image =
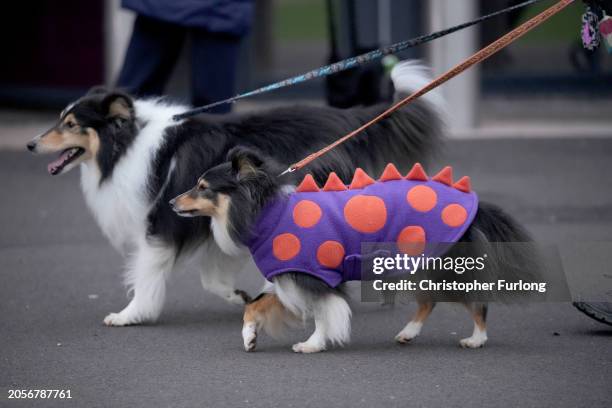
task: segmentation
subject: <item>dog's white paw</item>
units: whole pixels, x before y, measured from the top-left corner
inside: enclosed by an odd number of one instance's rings
[[[479,348],[484,346],[487,340],[487,338],[485,334],[484,336],[480,334],[478,335],[473,335],[470,337],[460,340],[460,346],[464,348]]]
[[[257,337],[256,324],[254,323],[247,323],[243,326],[242,333],[245,351],[249,352],[254,351],[256,347],[256,341]]]
[[[316,344],[314,344],[307,342],[300,342],[302,343],[297,343],[292,346],[293,351],[297,353],[305,353],[303,354],[315,353],[320,352],[325,350],[325,346]]]
[[[104,320],[104,324],[107,326],[124,326],[129,325],[134,323],[125,317],[125,314],[121,313],[111,313],[105,317]]]
[[[405,344],[409,342],[415,338],[419,335],[422,327],[422,323],[411,322],[407,324],[405,328],[396,335],[395,341],[401,344]]]

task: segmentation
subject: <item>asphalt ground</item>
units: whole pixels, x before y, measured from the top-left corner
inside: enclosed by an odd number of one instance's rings
[[[19,152],[0,152],[0,399],[0,406],[157,407],[259,406],[264,407],[394,407],[512,406],[531,407],[612,407],[612,329],[577,312],[569,303],[543,303],[521,306],[491,305],[489,313],[489,340],[485,348],[465,351],[458,346],[459,339],[471,335],[472,323],[462,306],[438,305],[419,338],[404,347],[392,341],[416,307],[412,304],[400,304],[393,308],[355,302],[351,345],[313,355],[292,354],[290,345],[309,336],[309,329],[292,331],[288,338],[280,341],[260,335],[257,352],[245,353],[240,335],[242,310],[202,291],[196,270],[177,271],[170,281],[166,306],[158,324],[120,328],[104,327],[101,321],[107,313],[119,311],[129,300],[120,279],[123,262],[100,233],[81,196],[77,171],[55,179],[46,174],[46,159]],[[471,140],[450,142],[440,164],[453,163],[456,176],[469,174],[482,199],[498,203],[521,220],[539,241],[570,240],[612,241],[612,138],[569,138],[565,139]],[[72,400],[8,400],[8,389],[71,389]],[[251,267],[243,273],[240,286],[252,290],[260,283],[259,274]]]

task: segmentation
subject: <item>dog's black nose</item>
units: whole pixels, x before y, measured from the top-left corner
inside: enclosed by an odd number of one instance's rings
[[[169,205],[173,208],[175,207],[175,203],[176,199],[177,198],[172,199],[169,201]]]
[[[36,147],[36,143],[34,141],[30,141],[27,145],[28,150],[30,151],[34,151]]]

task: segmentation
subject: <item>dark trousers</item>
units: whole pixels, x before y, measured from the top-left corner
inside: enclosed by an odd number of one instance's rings
[[[195,107],[203,105],[233,96],[235,91],[235,82],[240,42],[241,38],[232,35],[212,33],[200,29],[185,27],[138,15],[135,21],[131,38],[117,84],[121,88],[137,96],[158,96],[162,94],[180,54],[183,43],[189,34],[191,41],[191,65],[192,103]],[[218,107],[210,112],[222,113],[230,111],[232,106],[227,104]]]

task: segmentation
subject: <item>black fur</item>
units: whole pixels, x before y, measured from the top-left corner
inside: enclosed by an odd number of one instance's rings
[[[455,276],[453,272],[453,279],[470,281],[476,279],[483,281],[496,281],[501,278],[510,281],[522,280],[530,282],[539,281],[540,267],[538,254],[528,233],[511,217],[495,205],[480,202],[476,217],[457,245],[449,249],[444,257],[467,257],[476,258],[488,254],[487,267],[482,271]],[[229,223],[233,228],[232,235],[236,242],[248,240],[251,228],[259,213],[266,204],[277,198],[283,184],[277,176],[280,166],[272,160],[250,149],[236,148],[228,154],[228,161],[207,171],[203,176],[214,190],[220,186],[231,186],[222,191],[230,196]],[[331,288],[318,279],[302,273],[289,273],[288,276],[302,289],[312,295],[319,296],[331,292],[340,294],[339,290]],[[469,303],[482,299],[472,299],[470,294],[460,293],[455,294],[451,293],[443,300]],[[429,278],[433,280],[449,279],[447,275],[427,270]],[[473,307],[481,307],[481,313],[486,315],[486,304],[478,303]],[[507,300],[502,294],[496,300]],[[420,300],[428,300],[426,296],[420,296]],[[516,243],[516,245],[502,245],[507,243]]]
[[[480,202],[476,216],[473,222],[459,242],[471,244],[453,247],[446,255],[453,257],[479,257],[484,254],[488,254],[487,266],[484,270],[476,272],[467,272],[460,277],[468,281],[475,279],[482,281],[495,281],[502,279],[509,281],[516,281],[537,282],[542,281],[541,274],[542,269],[541,260],[535,244],[525,229],[514,219],[500,208],[490,203]],[[525,292],[514,293],[506,292],[496,293],[496,297],[491,300],[502,301],[508,301],[517,300],[516,296],[527,296]],[[470,295],[461,294],[461,301],[470,301]],[[472,294],[476,297],[481,297],[476,293]]]
[[[124,154],[135,139],[138,127],[133,112],[132,99],[127,95],[120,92],[107,93],[101,88],[94,88],[87,95],[76,102],[61,114],[60,120],[56,126],[62,126],[62,120],[69,114],[73,114],[82,130],[89,128],[95,129],[100,140],[100,148],[97,156],[97,160],[101,175],[101,183],[112,176],[115,165]],[[131,115],[126,118],[111,114],[109,110],[112,103],[120,99],[131,109]]]
[[[224,161],[231,147],[240,146],[254,148],[275,159],[281,167],[285,167],[326,145],[363,124],[386,109],[388,104],[371,107],[344,110],[324,107],[296,107],[277,109],[262,113],[218,115],[202,115],[179,123],[166,129],[163,143],[153,159],[147,189],[152,207],[148,215],[148,236],[175,246],[178,250],[199,244],[209,236],[210,220],[206,217],[188,218],[176,217],[168,204],[169,200],[192,187],[200,174]],[[427,101],[419,100],[368,129],[358,136],[291,177],[284,178],[283,183],[291,183],[306,172],[311,172],[320,183],[330,171],[334,171],[347,182],[356,166],[375,173],[379,172],[388,161],[393,161],[406,169],[415,162],[427,163],[442,145],[442,125],[439,115]],[[62,114],[73,113],[84,126],[94,128],[100,136],[101,147],[96,159],[102,173],[101,184],[112,177],[114,167],[138,135],[139,130],[144,124],[133,109],[132,101],[128,95],[99,88],[95,88],[69,108]],[[109,117],[109,104],[119,98],[129,106],[131,114],[127,117]]]
[[[206,115],[186,121],[168,130],[164,145],[155,158],[149,188],[151,197],[156,197],[163,185],[167,186],[151,211],[149,217],[149,234],[177,245],[178,249],[196,244],[209,235],[209,219],[204,217],[188,219],[177,217],[167,204],[169,200],[191,188],[202,173],[225,160],[227,152],[234,146],[243,146],[257,149],[279,162],[277,175],[290,164],[328,144],[344,134],[356,128],[384,110],[386,106],[380,105],[375,107],[346,110],[312,107],[285,108],[257,114],[220,116]],[[416,161],[428,163],[442,144],[440,119],[427,103],[420,101],[375,125],[353,140],[344,144],[305,169],[282,179],[282,183],[293,183],[307,172],[312,173],[319,183],[323,182],[330,171],[335,171],[344,181],[349,181],[355,167],[361,167],[373,173],[380,172],[387,161],[394,161],[406,169]],[[170,179],[165,180],[173,158],[176,165]]]

